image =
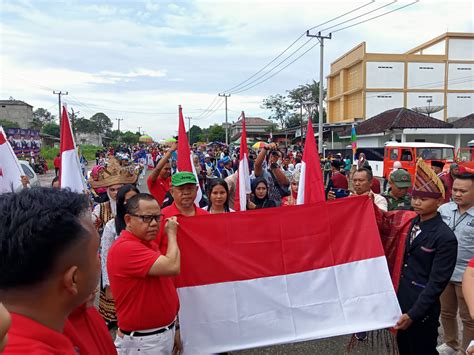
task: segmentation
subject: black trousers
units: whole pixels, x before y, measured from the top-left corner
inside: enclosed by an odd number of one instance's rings
[[[397,332],[397,342],[400,355],[438,355],[437,347],[438,329],[439,323],[437,319],[431,319],[430,317],[423,322],[415,322],[406,330]]]

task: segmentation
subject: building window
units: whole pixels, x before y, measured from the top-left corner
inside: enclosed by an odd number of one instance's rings
[[[469,99],[472,97],[470,96],[457,96],[457,98],[462,99]]]
[[[433,67],[420,66],[419,69],[422,70],[432,70],[435,68]]]
[[[432,98],[432,96],[428,95],[419,95],[418,98]]]
[[[393,67],[391,66],[378,66],[379,69],[393,69]]]
[[[392,98],[392,96],[390,95],[378,95],[377,98]]]
[[[473,68],[467,67],[458,67],[457,70],[470,70]]]

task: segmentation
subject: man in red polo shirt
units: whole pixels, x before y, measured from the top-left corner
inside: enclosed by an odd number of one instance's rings
[[[180,349],[179,333],[176,324],[176,319],[179,308],[178,295],[171,276],[179,274],[180,268],[180,254],[177,242],[177,224],[176,217],[169,218],[165,226],[168,243],[166,254],[161,254],[155,241],[159,228],[161,215],[158,203],[151,195],[142,193],[136,195],[127,201],[125,218],[126,228],[112,246],[108,255],[107,266],[112,294],[115,300],[116,311],[120,330],[116,340],[116,346],[119,354],[171,354],[174,347]]]
[[[173,174],[171,179],[172,187],[170,191],[174,201],[171,205],[163,209],[162,213],[165,218],[168,218],[172,216],[181,216],[190,217],[192,216],[208,214],[208,212],[196,206],[194,202],[196,198],[198,186],[196,178],[194,174],[190,172],[178,172],[180,173]]]
[[[63,190],[45,188],[25,189],[18,193],[0,195],[0,298],[11,315],[12,324],[8,334],[8,343],[2,354],[68,354],[75,355],[82,348],[63,333],[68,315],[89,297],[98,284],[100,272],[100,260],[97,253],[99,242],[98,234],[91,220],[88,199],[85,195]]]
[[[162,205],[166,195],[171,186],[171,168],[170,161],[172,153],[177,150],[177,144],[175,141],[170,148],[166,153],[160,160],[150,175],[147,180],[147,184],[151,195],[157,200],[160,206]]]

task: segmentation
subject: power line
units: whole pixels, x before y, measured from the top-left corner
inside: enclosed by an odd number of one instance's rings
[[[416,0],[411,3],[407,4],[392,10],[384,13],[359,22],[336,30],[331,32],[334,33],[335,33],[346,29],[352,27],[359,25],[372,20],[386,15],[402,9],[415,4],[416,3],[420,1],[418,0]]]
[[[239,87],[246,83],[259,74],[284,54],[302,38],[306,35],[306,31],[305,31],[279,54],[273,59],[255,73],[248,78],[242,82],[226,90],[221,91],[224,92],[231,92],[232,90],[241,89]],[[334,21],[340,18],[348,15],[352,13],[361,9],[362,8],[374,3],[375,0],[372,1],[346,12],[329,20],[312,27],[308,30],[311,30],[317,28],[326,24]],[[289,58],[296,53],[294,52],[287,57]]]
[[[342,25],[342,24],[356,20],[358,18],[365,16],[369,14],[377,11],[381,9],[389,6],[397,2],[397,0],[394,0],[391,2],[376,8],[372,10],[362,14],[350,19],[331,26],[320,30],[320,32],[326,31],[332,28]]]

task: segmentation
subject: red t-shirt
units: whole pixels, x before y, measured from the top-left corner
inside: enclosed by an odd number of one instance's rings
[[[29,318],[19,314],[11,313],[12,322],[11,327],[8,333],[8,338],[7,345],[2,354],[41,355],[47,354],[78,355],[71,341],[65,335],[43,325]]]
[[[159,175],[153,184],[153,181],[152,183],[151,175],[150,175],[147,180],[148,190],[149,188],[150,193],[158,202],[160,206],[162,205],[166,195],[171,186],[171,177],[170,177],[166,179],[162,179]]]
[[[78,348],[81,355],[93,355],[98,354],[111,355],[118,354],[111,336],[103,319],[98,312],[96,308],[87,306],[84,304],[75,309],[69,316],[64,328],[64,335],[68,337],[74,345]]]
[[[177,292],[171,277],[161,276],[147,276],[151,267],[161,254],[156,243],[152,241],[148,242],[139,239],[124,229],[109,251],[107,262],[107,267],[111,290],[115,300],[115,304],[119,327],[124,330],[129,331],[152,329],[165,326],[173,322],[179,310],[179,302]]]
[[[348,190],[348,182],[346,177],[342,174],[338,172],[336,172],[332,175],[331,179],[333,183],[333,188],[339,189],[337,188],[344,189]]]
[[[61,161],[60,157],[55,157],[53,163],[54,167],[59,169],[61,165]]]
[[[379,194],[381,193],[381,189],[380,182],[377,178],[374,177],[372,180],[371,187],[371,191],[374,193]]]

